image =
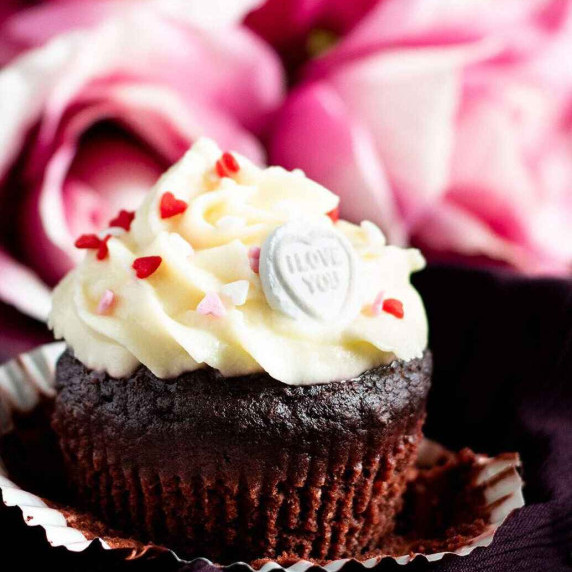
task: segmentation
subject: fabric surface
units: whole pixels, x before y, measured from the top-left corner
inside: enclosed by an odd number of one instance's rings
[[[528,279],[498,272],[433,267],[418,275],[415,281],[425,300],[428,309],[435,366],[434,381],[430,396],[426,435],[453,449],[469,446],[476,451],[491,454],[517,450],[522,456],[527,506],[511,516],[498,533],[491,548],[477,549],[468,558],[448,557],[432,565],[420,559],[403,568],[391,561],[383,561],[377,570],[403,572],[433,570],[455,572],[494,571],[531,571],[554,572],[572,570],[572,280]],[[39,528],[25,528],[14,509],[0,512],[0,558],[25,557],[27,565],[0,566],[2,570],[25,570],[56,566],[58,570],[134,570],[211,572],[203,562],[184,566],[166,553],[154,560],[120,562],[115,554],[105,553],[95,545],[85,554],[71,554],[48,546]]]

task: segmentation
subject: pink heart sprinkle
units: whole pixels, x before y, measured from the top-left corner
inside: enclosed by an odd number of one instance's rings
[[[221,299],[217,293],[212,292],[208,292],[197,306],[197,313],[204,315],[211,315],[215,317],[223,317],[226,313],[226,309]]]
[[[377,295],[370,307],[370,311],[371,315],[376,316],[380,316],[383,310],[383,306],[385,295],[383,291],[380,291]]]
[[[100,299],[97,308],[97,314],[104,315],[108,314],[114,304],[115,300],[115,295],[113,291],[107,289],[103,294]]]
[[[259,273],[259,268],[260,256],[261,248],[254,246],[249,249],[248,253],[249,263],[251,268],[254,273]]]

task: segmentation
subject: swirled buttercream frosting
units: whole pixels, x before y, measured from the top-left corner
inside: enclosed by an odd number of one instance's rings
[[[229,377],[264,371],[277,380],[292,385],[323,383],[356,377],[364,371],[395,359],[408,360],[421,357],[427,343],[427,321],[421,298],[410,282],[410,274],[424,267],[424,259],[418,250],[389,246],[379,228],[367,220],[358,225],[337,219],[338,197],[297,170],[289,171],[279,167],[260,168],[236,153],[223,153],[212,140],[201,139],[158,181],[135,213],[122,212],[102,234],[81,236],[75,245],[86,250],[85,258],[55,289],[49,323],[56,337],[65,339],[77,358],[88,368],[105,371],[115,377],[127,377],[142,364],[160,378],[171,378],[187,371],[209,366]]]

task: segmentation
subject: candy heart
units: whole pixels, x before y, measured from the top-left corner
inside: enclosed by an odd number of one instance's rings
[[[297,222],[285,224],[273,232],[263,244],[260,255],[260,276],[263,289],[270,307],[296,319],[309,318],[322,321],[334,321],[354,312],[355,306],[356,256],[352,246],[344,236],[332,228],[316,225]]]

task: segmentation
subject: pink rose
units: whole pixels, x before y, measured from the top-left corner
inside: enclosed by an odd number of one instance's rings
[[[42,46],[21,55],[0,71],[0,136],[0,300],[37,319],[45,319],[49,303],[49,289],[83,254],[72,246],[78,235],[103,229],[120,209],[132,209],[164,169],[177,160],[199,134],[214,137],[224,147],[235,149],[260,162],[265,158],[257,137],[268,115],[281,101],[283,81],[281,67],[273,52],[251,32],[235,24],[243,16],[235,7],[220,19],[202,2],[201,18],[191,23],[192,3],[162,2],[160,8],[151,2],[113,13],[86,29],[60,34]],[[35,22],[28,35],[32,38],[40,21],[52,22],[51,4],[22,14],[23,22]],[[8,20],[13,28],[23,29],[16,15]],[[212,0],[212,10],[226,2]],[[53,4],[59,11],[67,2]]]
[[[395,242],[411,241],[425,249],[432,259],[492,260],[531,273],[567,273],[572,269],[572,19],[571,0],[499,0],[495,2],[431,0],[383,0],[376,5],[339,43],[306,65],[300,82],[279,114],[271,139],[271,161],[301,168],[342,196],[342,214],[353,219],[370,218],[380,223]]]
[[[325,43],[339,35],[346,35],[379,0],[268,0],[245,18],[245,24],[274,46],[283,58],[287,68],[293,71]]]
[[[0,62],[6,62],[22,51],[42,45],[47,41],[60,34],[74,30],[88,29],[107,19],[120,17],[133,11],[150,10],[163,16],[173,16],[180,22],[210,27],[221,27],[231,24],[236,24],[248,11],[258,7],[260,0],[211,0],[207,3],[203,0],[2,0],[0,11]]]

